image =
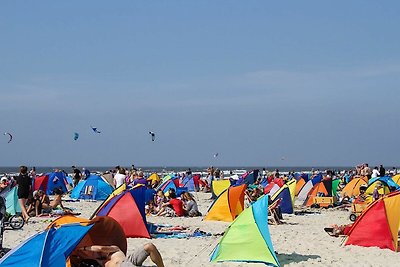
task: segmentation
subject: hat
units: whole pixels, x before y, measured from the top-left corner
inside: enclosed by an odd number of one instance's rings
[[[35,198],[37,196],[38,192],[36,189],[33,193],[33,197]]]
[[[8,181],[8,178],[5,176],[3,176],[0,180],[0,182]]]

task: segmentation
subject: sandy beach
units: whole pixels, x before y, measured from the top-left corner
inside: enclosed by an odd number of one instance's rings
[[[284,215],[284,224],[278,225],[270,225],[271,238],[281,266],[398,266],[398,254],[390,250],[385,249],[350,246],[342,247],[340,238],[332,238],[324,232],[323,228],[333,224],[345,224],[350,223],[348,218],[349,212],[345,210],[333,209],[315,209],[303,215]],[[209,262],[210,254],[222,236],[213,236],[222,233],[228,227],[230,223],[221,222],[203,221],[201,216],[196,218],[181,217],[169,218],[165,217],[147,216],[148,222],[160,224],[178,225],[188,227],[190,231],[199,228],[214,235],[207,237],[196,237],[179,239],[175,238],[166,239],[162,238],[154,239],[128,238],[128,251],[132,251],[135,247],[150,241],[154,243],[160,251],[166,266],[262,266],[262,264],[236,263],[221,263],[215,264]],[[4,247],[9,248],[14,248],[28,237],[45,228],[52,219],[48,218],[31,218],[30,222],[20,230],[6,230],[4,234]],[[66,205],[81,213],[80,217],[88,218],[101,203],[100,201],[80,201],[76,202],[67,202]],[[200,211],[205,214],[212,201],[209,193],[194,193],[198,202]],[[148,258],[143,266],[154,266]]]

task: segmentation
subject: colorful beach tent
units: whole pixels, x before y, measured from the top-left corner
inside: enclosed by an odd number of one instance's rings
[[[127,241],[124,232],[122,228],[116,220],[111,217],[106,216],[101,218],[100,216],[90,220],[83,218],[76,217],[72,215],[65,215],[53,221],[47,228],[55,227],[59,227],[63,225],[70,224],[93,225],[92,229],[88,233],[81,241],[77,247],[89,246],[94,245],[99,245],[108,246],[113,245],[118,246],[126,255],[127,247]]]
[[[387,194],[391,192],[392,191],[399,190],[400,188],[400,187],[392,178],[388,176],[383,176],[385,177],[379,177],[373,178],[369,180],[367,189],[366,190],[366,194],[372,195],[375,188],[375,186],[379,181],[383,186],[383,194]]]
[[[152,186],[156,184],[160,181],[160,178],[157,173],[152,173],[147,179],[147,180]]]
[[[400,185],[400,174],[399,174],[392,176],[392,180],[397,184]]]
[[[102,204],[100,208],[92,215],[92,219],[95,216],[108,216],[114,218],[121,226],[127,238],[128,237],[139,237],[150,238],[150,235],[148,231],[146,218],[145,213],[145,199],[146,187],[139,185],[131,189],[124,191],[110,199],[106,203]]]
[[[34,179],[33,184],[33,190],[43,190],[48,195],[54,195],[53,191],[57,188],[61,189],[63,193],[69,192],[66,186],[68,183],[66,176],[64,172],[52,172],[44,175],[38,176]]]
[[[182,181],[182,186],[187,188],[187,191],[193,192],[195,191],[195,187],[194,180],[192,176],[185,176]]]
[[[243,211],[228,228],[219,243],[214,250],[210,259],[210,261],[215,262],[232,261],[237,262],[256,262],[274,266],[280,266],[272,244],[268,227],[268,197],[266,194],[248,208]]]
[[[296,185],[295,194],[297,197],[299,193],[306,183],[306,181],[302,178],[301,178],[297,181]]]
[[[346,196],[351,197],[358,196],[360,193],[360,186],[363,185],[367,185],[368,183],[365,179],[365,178],[361,177],[363,178],[355,178],[350,181],[343,189],[341,192],[341,196],[343,197]]]
[[[215,195],[215,199],[217,197],[224,191],[229,187],[230,187],[231,183],[230,180],[226,179],[222,180],[213,180],[211,185],[211,189],[212,193]]]
[[[349,231],[345,245],[355,245],[367,247],[372,247],[387,248],[398,252],[398,233],[400,229],[400,214],[399,210],[400,204],[400,192],[396,191],[379,199],[368,206],[361,215],[354,223]]]
[[[85,180],[81,180],[71,193],[70,197],[74,199],[82,199],[101,200],[105,200],[113,191],[113,187],[109,184],[101,177],[97,175],[92,174]]]
[[[67,225],[57,228],[53,227],[35,235],[27,240],[5,255],[0,261],[0,265],[3,267],[31,266],[44,266],[49,267],[66,266],[67,259],[71,253],[92,227],[92,225],[85,226],[78,224],[70,224],[72,225]]]
[[[296,184],[296,180],[292,179],[286,184],[281,187],[271,198],[273,202],[278,199],[282,199],[279,205],[280,208],[282,213],[291,214],[294,212],[294,197]]]
[[[244,196],[247,185],[245,184],[241,184],[243,185],[230,187],[220,194],[216,200],[212,204],[209,209],[207,214],[203,220],[225,221],[229,222],[234,220],[244,209]]]
[[[322,181],[314,185],[307,195],[307,197],[304,202],[303,205],[310,207],[313,203],[314,205],[314,197],[319,196],[317,195],[321,193],[325,196],[332,196],[332,185],[331,187],[332,182],[330,178],[330,183],[327,180],[326,184],[324,181]],[[330,188],[329,187],[330,184]]]
[[[311,180],[309,180],[302,188],[299,192],[297,196],[297,198],[299,201],[304,202],[305,201],[307,197],[309,192],[310,192],[314,185],[313,184]]]

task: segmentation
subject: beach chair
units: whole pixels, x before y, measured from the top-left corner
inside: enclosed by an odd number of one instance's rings
[[[279,209],[279,204],[281,203],[282,199],[283,198],[279,198],[271,204],[268,208],[268,222],[272,224],[281,224],[281,221],[280,221],[278,209]]]

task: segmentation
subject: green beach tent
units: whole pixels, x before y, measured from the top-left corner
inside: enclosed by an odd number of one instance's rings
[[[237,262],[256,262],[278,267],[280,266],[271,242],[268,226],[268,195],[265,195],[258,200],[251,206],[244,210],[231,224],[226,231],[219,243],[214,250],[210,259],[210,261],[215,262],[232,261]]]

